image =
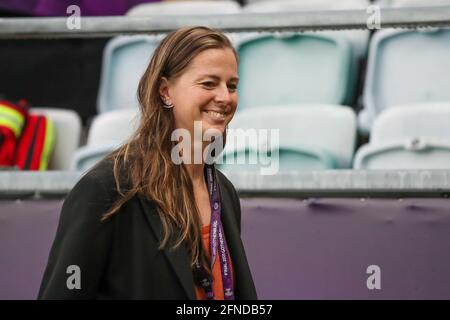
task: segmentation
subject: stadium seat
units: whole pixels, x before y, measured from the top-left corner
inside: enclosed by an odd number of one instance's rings
[[[137,5],[131,8],[125,15],[130,16],[166,15],[204,14],[216,14],[239,13],[241,8],[239,4],[235,1],[228,0],[214,1],[198,1],[193,0],[189,1],[171,1],[167,2],[145,3]]]
[[[48,170],[65,170],[69,169],[71,160],[80,143],[81,130],[82,124],[80,116],[73,110],[53,108],[33,108],[29,111],[33,113],[45,115],[51,119],[53,123],[56,132],[55,137],[56,139],[55,144],[49,164]]]
[[[263,1],[253,2],[243,7],[243,12],[264,12],[268,13],[273,12],[312,11],[335,10],[366,10],[370,3],[366,0],[342,0],[338,1],[332,0],[274,0],[270,1]],[[349,40],[352,45],[353,56],[356,69],[358,65],[359,60],[367,55],[367,51],[369,36],[368,30],[343,30],[341,31],[320,31],[315,33],[321,34],[325,34],[332,37],[343,37]]]
[[[361,147],[356,154],[354,164],[354,169],[450,169],[450,102],[445,103],[433,103],[397,106],[383,111],[375,121],[372,130],[369,143]]]
[[[241,82],[241,106],[245,108],[247,103],[256,106],[253,102],[256,98],[251,95],[259,90],[246,86],[246,74],[254,75],[251,83],[260,83],[264,81],[269,81],[266,90],[258,92],[256,101],[261,100],[270,105],[276,105],[288,103],[319,103],[337,105],[352,105],[356,99],[358,75],[362,59],[366,56],[369,32],[365,30],[347,30],[345,31],[325,31],[300,33],[295,41],[279,41],[271,40],[273,44],[263,45],[264,40],[258,43],[253,40],[263,37],[271,37],[275,36],[288,38],[293,33],[242,33],[237,37],[236,46],[240,48],[239,52],[241,56],[241,74],[244,73],[244,83]],[[366,9],[368,2],[359,0],[335,1],[301,1],[286,0],[282,1],[264,1],[252,3],[244,6],[243,13],[262,13],[325,10]],[[268,74],[278,75],[287,74],[286,81],[282,81],[276,76],[269,79]],[[277,91],[277,98],[259,94],[259,92],[271,93]],[[241,47],[250,41],[254,50],[248,49],[249,45],[243,51]],[[252,58],[259,50],[265,53],[263,57]],[[253,60],[250,71],[246,66],[248,60]],[[265,68],[270,69],[264,75]],[[298,52],[298,58],[293,54]],[[278,71],[280,63],[282,68]],[[250,56],[247,60],[246,54]]]
[[[88,134],[87,144],[78,149],[74,155],[71,167],[74,170],[79,170],[84,171],[88,169],[127,140],[132,134],[134,132],[138,125],[139,114],[137,109],[126,109],[124,110],[118,110],[98,115],[94,119]]]
[[[370,47],[366,78],[363,96],[364,108],[359,115],[359,126],[362,132],[368,133],[376,117],[384,110],[397,105],[413,104],[429,102],[450,101],[450,91],[448,87],[450,80],[450,29],[427,29],[423,30],[383,30],[376,33],[372,39]]]
[[[351,108],[343,106],[338,108],[332,105],[314,105],[314,107],[303,106],[298,108],[294,106],[281,106],[261,109],[256,113],[251,108],[236,114],[229,127],[225,149],[218,159],[221,168],[227,170],[253,170],[260,169],[266,159],[262,158],[254,163],[250,163],[256,158],[247,158],[246,163],[237,162],[244,161],[246,157],[259,157],[263,156],[272,157],[278,152],[280,171],[295,170],[311,170],[341,168],[350,168],[354,150],[356,131],[356,116]],[[278,137],[271,132],[272,129],[278,130]]]
[[[337,105],[346,104],[350,87],[349,81],[351,70],[351,48],[347,41],[316,34],[286,34],[258,35],[238,42],[238,50],[240,58],[239,69],[240,82],[238,87],[239,95],[239,111],[249,108],[255,108],[263,106],[275,106],[289,104],[328,104]]]
[[[125,109],[135,109],[139,106],[137,98],[137,89],[140,78],[145,71],[147,67],[153,52],[161,39],[161,36],[151,36],[139,35],[137,36],[123,36],[117,37],[109,41],[104,50],[103,57],[99,91],[97,99],[97,111],[99,114],[114,110]]]

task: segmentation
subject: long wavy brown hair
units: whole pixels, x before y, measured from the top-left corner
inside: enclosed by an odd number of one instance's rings
[[[202,248],[200,215],[195,200],[192,182],[184,165],[175,165],[171,159],[171,151],[176,142],[171,141],[171,134],[174,129],[173,110],[164,108],[159,92],[162,77],[173,79],[179,77],[194,58],[203,51],[209,49],[232,49],[238,62],[238,56],[229,39],[221,32],[205,27],[184,27],[168,34],[157,47],[145,72],[140,80],[137,93],[140,106],[140,121],[137,129],[129,139],[124,144],[106,157],[113,162],[115,183],[120,196],[103,216],[104,220],[117,213],[124,204],[137,195],[144,195],[146,199],[154,201],[163,227],[164,235],[160,245],[160,249],[165,248],[175,228],[180,230],[179,236],[173,244],[173,249],[185,243],[191,256],[191,266],[198,262],[204,266],[207,271],[211,272],[209,264]],[[128,181],[129,186],[123,193],[121,189],[121,177]]]

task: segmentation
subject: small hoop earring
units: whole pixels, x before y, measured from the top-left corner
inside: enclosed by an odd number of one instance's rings
[[[161,97],[160,97],[163,104],[163,107],[167,109],[173,108],[173,104],[167,103],[167,101],[168,99]]]

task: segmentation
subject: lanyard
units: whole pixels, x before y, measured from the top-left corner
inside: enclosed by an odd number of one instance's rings
[[[231,263],[229,257],[225,236],[221,220],[221,205],[219,193],[219,188],[217,182],[217,178],[213,166],[206,165],[206,174],[208,190],[211,208],[210,238],[211,260],[211,270],[213,269],[214,263],[218,255],[221,265],[221,273],[225,300],[234,300],[234,291],[231,273]],[[212,278],[207,275],[206,270],[198,263],[197,263],[194,270],[195,277],[197,281],[204,289],[208,300],[214,299],[214,295],[212,283]]]

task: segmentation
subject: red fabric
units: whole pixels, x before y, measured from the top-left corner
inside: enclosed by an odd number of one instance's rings
[[[43,145],[45,138],[45,132],[46,124],[45,117],[38,115],[33,115],[29,114],[27,118],[26,123],[17,147],[17,154],[15,163],[20,169],[27,170],[39,170],[39,167],[43,149]],[[29,156],[29,153],[31,153],[31,160],[27,167],[27,160]],[[34,145],[33,144],[33,140],[35,140]]]
[[[14,166],[14,154],[16,147],[16,140],[14,132],[10,129],[5,127],[0,126],[0,134],[1,138],[0,151],[0,166]]]
[[[0,125],[0,166],[14,166],[15,162],[15,154],[17,146],[17,139],[14,133],[10,128]],[[6,106],[9,108],[14,110],[18,112],[25,118],[27,114],[27,109],[21,105],[19,106],[12,103],[4,100],[0,100],[0,105]]]

